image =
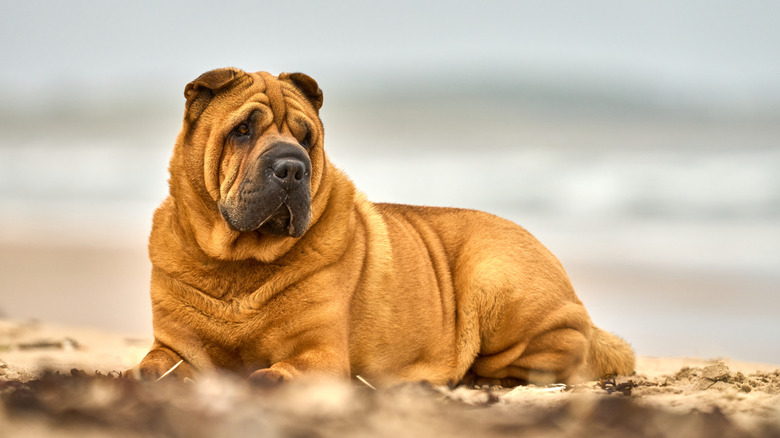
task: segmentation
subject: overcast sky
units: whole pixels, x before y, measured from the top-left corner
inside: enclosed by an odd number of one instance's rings
[[[629,3],[623,0],[559,1],[421,1],[417,0],[371,1],[186,1],[118,0],[21,1],[3,0],[0,17],[0,92],[12,101],[66,88],[81,90],[113,90],[125,87],[132,93],[148,84],[154,90],[180,86],[210,68],[233,65],[249,70],[304,71],[332,87],[357,86],[368,87],[440,76],[472,78],[488,74],[591,80],[706,95],[716,94],[747,102],[780,101],[780,2],[774,0],[724,1],[696,0],[659,0]]]

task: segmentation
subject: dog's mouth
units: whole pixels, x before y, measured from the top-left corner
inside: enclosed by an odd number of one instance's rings
[[[280,193],[275,196],[251,197],[229,202],[220,203],[220,212],[223,218],[232,229],[242,232],[257,231],[266,234],[294,237],[301,237],[308,227],[311,219],[310,208],[310,196],[308,190],[299,190],[293,193]]]
[[[300,237],[306,229],[302,229],[302,225],[300,221],[296,221],[296,214],[286,199],[258,228],[258,231],[268,234],[283,235],[293,237]]]

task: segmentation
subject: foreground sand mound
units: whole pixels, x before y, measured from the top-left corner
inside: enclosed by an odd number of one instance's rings
[[[639,358],[636,375],[572,386],[554,385],[545,387],[523,386],[515,388],[479,387],[435,387],[424,384],[409,384],[376,390],[361,382],[324,382],[306,385],[290,384],[275,388],[257,388],[231,375],[211,374],[194,381],[178,382],[168,378],[152,383],[122,379],[120,371],[131,367],[143,354],[149,343],[100,332],[0,321],[0,409],[0,436],[140,436],[208,437],[223,436],[320,437],[417,437],[440,436],[465,437],[497,437],[530,434],[541,437],[582,436],[730,437],[735,436],[780,436],[780,370],[767,365],[679,358]]]
[[[0,381],[0,423],[11,436],[33,435],[82,436],[165,436],[210,437],[216,436],[335,437],[366,436],[387,437],[472,436],[495,437],[529,434],[536,436],[677,436],[696,437],[777,436],[780,432],[776,405],[779,380],[778,373],[743,376],[739,373],[720,374],[713,381],[706,369],[686,369],[663,381],[636,379],[593,383],[576,387],[463,388],[434,387],[423,384],[408,384],[376,391],[360,384],[325,382],[315,385],[287,385],[273,389],[255,388],[233,377],[213,375],[196,383],[166,381],[147,383],[117,378],[119,374],[91,376],[75,369],[70,374],[48,373],[28,382]],[[743,405],[739,394],[759,394],[767,400]],[[723,371],[724,365],[713,365]],[[751,386],[748,393],[742,386]]]

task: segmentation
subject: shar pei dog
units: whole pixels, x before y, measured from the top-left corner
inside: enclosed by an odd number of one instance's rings
[[[558,260],[525,229],[507,220],[479,211],[370,202],[326,156],[320,112],[324,96],[314,79],[302,73],[249,73],[230,67],[206,72],[185,87],[185,117],[170,160],[169,196],[155,212],[149,245],[154,346],[130,375],[153,379],[169,371],[181,379],[209,370],[226,370],[262,383],[359,376],[381,386],[406,381],[426,381],[436,384],[480,381],[499,384],[531,382],[572,382],[634,372],[634,355],[627,342],[594,326]]]

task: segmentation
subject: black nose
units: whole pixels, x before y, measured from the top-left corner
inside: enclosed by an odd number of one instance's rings
[[[301,181],[306,175],[306,165],[301,161],[294,158],[281,158],[274,161],[271,165],[274,175],[281,180],[289,182],[294,182]]]

